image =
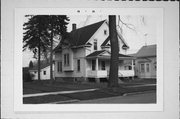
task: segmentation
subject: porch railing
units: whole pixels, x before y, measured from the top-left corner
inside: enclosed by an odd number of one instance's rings
[[[87,72],[87,76],[89,77],[100,78],[104,78],[109,77],[109,71],[105,70],[99,70],[95,71],[97,70],[92,71],[94,70],[90,70]],[[118,72],[118,76],[121,77],[133,77],[135,75],[134,70],[119,70]]]

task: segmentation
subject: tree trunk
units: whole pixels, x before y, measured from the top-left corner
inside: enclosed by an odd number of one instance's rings
[[[51,31],[51,40],[50,53],[50,79],[52,83],[54,81],[53,76],[53,31]]]
[[[114,15],[109,15],[109,33],[111,48],[111,52],[110,67],[109,82],[109,87],[117,87],[118,85],[118,72],[119,56],[118,58],[119,54],[119,44],[117,36],[116,27],[116,16]]]
[[[39,78],[41,78],[40,75],[41,70],[40,66],[41,62],[40,64],[40,56],[41,58],[40,54],[41,56],[40,52],[41,48],[40,50],[40,39],[38,42],[38,81],[42,80]]]

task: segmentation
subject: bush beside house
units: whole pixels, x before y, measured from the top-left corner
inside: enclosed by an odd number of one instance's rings
[[[32,77],[33,77],[29,72],[29,68],[28,67],[24,67],[23,70],[23,82],[28,82],[32,81]]]

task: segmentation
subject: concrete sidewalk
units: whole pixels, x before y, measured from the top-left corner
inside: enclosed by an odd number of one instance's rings
[[[151,86],[156,86],[156,84],[140,84],[140,85],[128,86],[125,87],[138,87]]]
[[[32,97],[41,96],[52,95],[65,94],[79,93],[84,92],[88,92],[97,90],[99,89],[87,89],[85,90],[77,90],[69,91],[65,91],[51,92],[43,93],[29,94],[25,94],[24,93],[23,98]]]

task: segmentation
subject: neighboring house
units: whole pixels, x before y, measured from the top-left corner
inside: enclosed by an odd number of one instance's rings
[[[148,78],[153,79],[151,78],[156,78],[157,63],[156,58],[157,60],[156,55],[156,45],[147,45],[149,46],[144,46],[138,51],[136,55],[135,66],[135,75],[139,77],[140,78]]]
[[[41,80],[50,80],[50,64],[48,63],[46,64],[41,64],[41,69],[40,76]],[[34,67],[29,69],[29,71],[32,77],[32,80],[38,80],[38,67],[36,66]],[[54,65],[53,67],[53,78],[54,76]]]
[[[76,28],[75,24],[73,24],[73,28],[74,28],[69,34],[69,35],[66,39],[62,39],[60,43],[55,49],[55,79],[59,80],[70,81],[93,81],[91,80],[98,82],[106,80],[107,81],[109,73],[110,61],[110,56],[111,54],[109,32],[108,24],[106,20],[105,20],[77,29]],[[119,35],[117,35],[119,42],[119,73],[119,77],[133,77],[134,75],[134,71],[132,67],[133,62],[133,58],[131,56],[125,55],[127,50],[129,49],[129,47],[125,41],[121,34],[117,33]]]

